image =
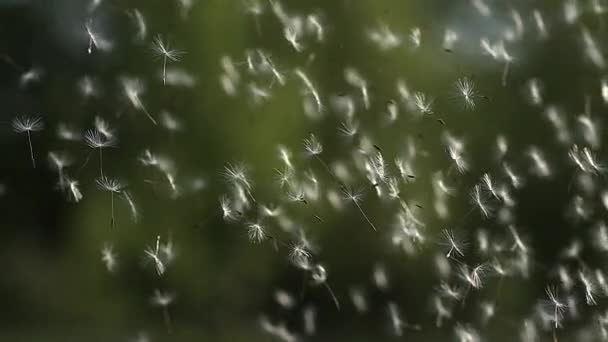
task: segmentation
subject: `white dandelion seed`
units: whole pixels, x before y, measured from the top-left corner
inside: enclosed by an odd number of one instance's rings
[[[162,36],[158,35],[154,38],[152,46],[152,50],[155,58],[161,59],[162,57],[163,63],[163,85],[166,85],[166,67],[168,62],[179,62],[185,53],[185,52],[171,47],[169,41],[163,41]]]
[[[455,254],[461,256],[459,257],[464,257],[464,240],[457,239],[453,231],[448,229],[443,229],[442,234],[445,240],[442,244],[447,246],[450,248],[446,254],[446,258],[450,259]]]
[[[30,155],[33,167],[34,168],[36,167],[33,149],[31,139],[31,133],[40,131],[44,128],[44,124],[41,117],[34,117],[22,116],[14,118],[12,124],[13,130],[17,133],[26,133],[29,147],[30,151]]]
[[[301,79],[305,86],[307,90],[311,95],[313,97],[316,104],[316,108],[318,113],[321,113],[323,110],[323,105],[321,101],[320,96],[317,90],[314,86],[310,79],[308,77],[302,70],[296,68],[295,73],[300,79]]]
[[[480,97],[477,92],[474,84],[472,80],[468,77],[464,77],[457,80],[455,84],[455,89],[457,96],[461,98],[463,102],[465,109],[470,110],[475,109],[476,105],[476,98]]]
[[[59,186],[63,191],[65,183],[64,174],[64,169],[72,164],[73,160],[70,155],[64,152],[56,152],[52,151],[48,153],[48,157],[52,167],[57,170],[58,174],[59,182]]]
[[[414,92],[414,104],[418,112],[422,114],[426,114],[428,115],[433,114],[433,110],[432,106],[434,101],[433,99],[427,97],[424,93],[420,92],[416,92],[415,94]]]
[[[306,152],[310,154],[311,155],[318,155],[322,153],[323,151],[323,147],[321,143],[319,141],[314,134],[310,134],[309,138],[304,139],[304,145]]]
[[[485,218],[486,218],[490,217],[492,213],[492,209],[489,205],[485,203],[486,199],[479,184],[476,184],[470,194],[472,204],[477,207],[478,207],[481,212]]]
[[[168,292],[161,292],[160,290],[156,289],[152,298],[151,301],[154,306],[158,306],[162,308],[163,314],[163,319],[168,332],[171,333],[172,327],[171,319],[169,314],[168,307],[174,302],[175,298],[175,294]]]
[[[158,235],[156,239],[155,249],[149,246],[144,250],[145,260],[150,261],[154,264],[155,269],[158,276],[162,276],[165,273],[166,269],[164,261],[160,258],[160,235]]]
[[[92,130],[87,130],[85,133],[85,142],[90,148],[99,150],[100,177],[104,178],[103,167],[103,154],[102,150],[105,148],[112,147],[116,146],[116,141],[112,135],[107,135],[96,129]]]
[[[111,196],[111,219],[110,223],[111,227],[115,227],[114,204],[114,195],[119,194],[124,190],[125,186],[123,183],[116,179],[113,179],[103,176],[97,179],[96,182],[99,188],[102,190],[110,192]]]
[[[488,264],[483,263],[477,265],[470,269],[469,266],[463,264],[460,268],[460,275],[462,279],[468,283],[467,284],[476,289],[481,289],[483,286],[483,278],[487,275],[488,269]]]
[[[147,110],[143,103],[140,96],[144,93],[145,89],[144,83],[138,78],[124,77],[121,80],[123,91],[132,106],[137,110],[141,111],[151,120],[154,125],[158,125],[156,121]]]
[[[346,189],[348,188],[343,188],[342,191],[343,191],[344,199],[348,200],[355,204],[359,211],[366,221],[374,231],[378,231],[377,230],[376,226],[372,223],[368,216],[366,215],[359,202],[360,202],[363,195],[362,192]]]
[[[92,24],[92,20],[89,20],[85,25],[85,30],[87,35],[89,39],[89,45],[88,43],[87,53],[90,54],[92,53],[94,48],[100,51],[110,51],[113,46],[112,42],[101,36],[101,34],[94,29]]]
[[[559,328],[560,324],[560,320],[563,314],[567,307],[565,303],[560,300],[558,290],[556,287],[550,286],[546,286],[545,292],[548,298],[550,303],[553,307],[553,316],[552,320],[553,320],[555,329]]]
[[[266,240],[267,236],[265,230],[265,228],[259,223],[251,223],[247,225],[247,229],[249,240],[253,243],[258,243],[258,244]]]
[[[142,41],[145,40],[148,31],[146,23],[144,18],[141,12],[139,9],[135,9],[128,13],[134,21],[137,30],[135,39],[138,41]]]
[[[81,200],[82,200],[83,196],[79,188],[79,182],[68,177],[65,177],[65,183],[69,192],[69,199],[70,199],[77,203]]]
[[[300,242],[292,245],[289,254],[289,259],[295,266],[308,271],[312,267],[311,262],[312,255],[305,244]]]
[[[421,44],[421,32],[420,28],[416,27],[415,27],[410,30],[410,34],[409,36],[410,40],[413,45],[414,48],[419,48]]]
[[[238,163],[232,164],[228,163],[224,168],[223,176],[224,176],[226,180],[234,184],[239,184],[243,186],[248,192],[252,189],[252,184],[248,176],[248,170],[246,165],[242,163]]]
[[[105,243],[107,244],[104,244],[101,250],[101,259],[105,266],[108,271],[108,272],[113,273],[116,269],[118,265],[117,256],[115,252],[114,253],[113,245],[109,243]]]

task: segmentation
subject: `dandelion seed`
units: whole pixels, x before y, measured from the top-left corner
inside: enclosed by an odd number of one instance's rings
[[[360,288],[355,287],[351,287],[349,290],[349,294],[352,302],[357,312],[362,313],[366,312],[368,310],[368,306],[366,298],[363,292]]]
[[[163,319],[166,326],[168,332],[171,333],[172,329],[171,319],[169,314],[168,307],[173,303],[175,299],[175,295],[173,293],[165,292],[161,292],[160,290],[156,289],[152,298],[152,303],[154,306],[158,306],[162,308],[163,312]]]
[[[67,185],[67,189],[69,190],[70,199],[77,203],[81,200],[82,200],[83,196],[79,188],[79,182],[68,177],[65,177],[65,184]]]
[[[372,157],[368,158],[366,165],[372,173],[371,181],[372,179],[372,184],[376,184],[378,180],[380,182],[385,182],[388,178],[387,165],[381,152],[377,151]]]
[[[57,125],[57,129],[56,133],[59,139],[70,141],[79,141],[82,137],[81,133],[74,129],[70,126],[64,123],[58,123]]]
[[[36,167],[33,149],[31,139],[31,133],[40,131],[44,128],[44,124],[41,117],[34,117],[23,116],[14,118],[12,124],[13,130],[17,133],[26,133],[27,136],[31,159],[33,167],[34,168]]]
[[[464,251],[463,253],[464,244],[464,240],[460,240],[456,238],[452,230],[447,229],[443,229],[442,234],[445,240],[443,244],[449,247],[449,249],[445,257],[449,259],[455,254],[461,256],[459,257],[464,257]]]
[[[400,316],[400,314],[397,305],[393,302],[389,302],[388,306],[388,310],[392,328],[395,335],[399,337],[403,335],[403,329],[404,323]]]
[[[133,221],[137,222],[139,218],[139,213],[131,194],[127,191],[123,191],[122,194],[124,199],[126,200],[131,212],[131,216]]]
[[[291,153],[287,148],[283,146],[279,146],[278,148],[279,152],[279,158],[284,164],[286,169],[289,170],[293,170],[293,165],[291,159]]]
[[[263,242],[266,238],[267,236],[264,228],[261,224],[257,223],[251,223],[247,225],[247,228],[249,240],[253,243],[259,243]]]
[[[308,251],[306,246],[300,242],[292,245],[289,254],[289,259],[295,266],[305,270],[311,269],[311,262],[312,254]]]
[[[100,177],[104,178],[103,167],[103,163],[102,150],[105,148],[112,147],[116,146],[116,142],[112,135],[107,135],[108,132],[105,134],[100,131],[96,129],[94,130],[87,130],[85,133],[85,142],[90,148],[99,150],[100,173]]]
[[[541,81],[535,78],[528,81],[527,86],[527,90],[529,101],[534,105],[538,106],[543,104],[542,92],[543,88]]]
[[[580,14],[577,2],[577,0],[565,0],[563,6],[564,16],[565,20],[568,24],[572,24],[576,21],[578,20]]]
[[[323,111],[323,107],[319,94],[314,86],[308,77],[302,70],[296,68],[295,72],[297,76],[301,79],[309,93],[312,95],[316,104],[317,112],[320,113]]]
[[[513,225],[509,225],[508,227],[509,231],[510,232],[514,242],[511,248],[512,251],[519,249],[521,252],[526,253],[528,252],[528,247],[526,246]]]
[[[87,25],[86,23],[85,28],[89,37],[89,45],[87,50],[88,54],[91,54],[93,45],[97,46],[96,39],[96,38],[91,29],[88,23]]]
[[[274,169],[277,174],[277,180],[279,184],[280,187],[283,188],[288,185],[292,190],[294,188],[294,184],[293,186],[292,181],[294,175],[294,171],[293,169],[288,167],[289,166],[285,166],[282,170],[278,169]]]
[[[594,149],[598,149],[600,145],[600,135],[597,128],[597,123],[593,120],[587,115],[582,115],[577,117],[577,121],[578,121],[581,127],[582,136],[589,145]]]
[[[157,35],[154,39],[152,46],[152,50],[155,58],[163,58],[163,85],[167,84],[166,83],[166,67],[168,62],[179,62],[185,53],[184,51],[179,50],[171,48],[169,41],[164,41],[160,35]]]
[[[92,26],[92,20],[90,20],[85,24],[85,28],[89,41],[87,52],[89,54],[91,54],[93,50],[93,47],[98,50],[103,51],[108,51],[112,49],[113,45],[111,42],[104,38],[97,32],[96,32]]]
[[[415,48],[419,48],[421,44],[421,32],[420,28],[416,27],[415,27],[410,30],[410,34],[409,36],[410,40],[414,47]]]
[[[477,331],[467,325],[467,326],[461,324],[457,324],[454,329],[456,337],[458,338],[459,342],[481,342],[481,339]]]
[[[494,198],[499,199],[499,197],[496,190],[490,175],[486,173],[482,176],[482,183],[484,187]]]
[[[21,74],[19,80],[19,84],[21,87],[25,87],[29,85],[30,83],[34,83],[40,81],[40,80],[44,74],[44,70],[38,67],[34,67],[29,70],[26,71]]]
[[[459,34],[454,31],[450,29],[446,29],[443,38],[443,47],[444,51],[451,52],[454,50],[454,46],[459,39]]]
[[[111,196],[111,217],[110,224],[113,229],[115,224],[114,209],[114,194],[119,194],[125,189],[125,185],[119,181],[115,179],[108,178],[103,176],[97,179],[96,182],[99,188],[102,190],[110,192]]]
[[[362,96],[363,102],[365,109],[369,109],[371,104],[370,102],[370,98],[369,94],[367,81],[360,75],[358,71],[352,68],[346,68],[344,74],[346,82],[352,86],[359,88]]]
[[[554,106],[549,106],[546,110],[545,114],[547,118],[554,127],[557,132],[557,138],[559,142],[564,143],[570,143],[571,139],[571,135],[566,123],[564,113],[559,110]]]
[[[356,111],[354,99],[350,96],[342,94],[338,96],[333,96],[331,99],[332,105],[335,111],[346,118],[346,120],[354,120],[355,109]]]
[[[319,17],[319,16],[312,14],[311,14],[307,16],[306,21],[307,26],[309,31],[311,31],[315,33],[316,38],[318,42],[323,42],[325,39],[325,35],[323,26]]]
[[[454,163],[458,172],[462,174],[468,170],[469,166],[463,155],[464,147],[464,142],[458,139],[447,133],[443,137],[444,142],[447,146],[448,152],[450,158]]]
[[[460,274],[461,278],[465,281],[472,287],[476,289],[481,289],[483,285],[483,277],[487,274],[488,270],[488,265],[484,263],[477,265],[471,269],[466,265],[461,265],[460,270]]]
[[[113,140],[114,138],[114,130],[110,127],[109,123],[102,118],[97,116],[96,116],[94,120],[94,126],[96,130],[104,136],[106,140]]]
[[[601,49],[598,45],[596,41],[591,35],[587,29],[583,29],[582,33],[583,41],[585,49],[584,51],[586,56],[596,67],[600,69],[604,69],[606,65],[605,59]]]
[[[432,107],[433,103],[433,99],[429,99],[424,93],[420,92],[416,92],[415,94],[414,92],[414,103],[419,113],[428,115],[433,114],[433,110]]]
[[[587,274],[581,270],[580,269],[578,273],[579,279],[583,285],[584,288],[586,301],[587,305],[593,306],[597,305],[597,303],[594,296],[595,292],[595,285]]]
[[[444,305],[442,299],[436,296],[433,299],[434,309],[436,312],[436,318],[435,323],[436,327],[440,327],[443,325],[443,321],[452,317],[452,311]]]
[[[231,200],[227,197],[226,196],[222,196],[221,198],[220,196],[220,205],[222,212],[222,216],[225,221],[231,221],[235,218],[235,214],[232,208],[232,204]]]
[[[268,90],[261,87],[254,83],[249,83],[248,86],[248,90],[251,95],[253,99],[254,104],[259,104],[263,101],[267,100],[271,97],[271,93]]]
[[[260,319],[260,324],[263,330],[274,337],[282,341],[287,342],[297,342],[299,337],[289,331],[284,322],[273,324],[269,321],[267,317],[263,316]]]
[[[537,148],[533,146],[528,150],[528,154],[531,159],[533,164],[532,170],[537,176],[541,177],[546,178],[551,176],[551,171],[547,162],[544,156],[541,151]]]
[[[509,179],[511,184],[514,188],[519,188],[522,186],[523,182],[520,177],[516,174],[515,173],[507,163],[503,163],[503,169],[505,173]]]
[[[523,328],[520,333],[520,338],[522,342],[534,342],[539,340],[538,335],[536,324],[535,322],[530,319],[524,319],[523,326]]]
[[[170,264],[174,261],[177,256],[177,254],[175,246],[170,236],[165,243],[161,243],[160,246],[159,251],[159,255],[163,255],[162,259],[166,265]]]
[[[117,256],[113,249],[112,245],[108,243],[107,243],[105,244],[104,244],[101,250],[101,255],[102,255],[101,259],[105,266],[108,271],[108,272],[113,273],[116,269],[118,265],[117,260]]]
[[[475,99],[480,97],[475,89],[474,82],[470,79],[466,77],[457,80],[456,85],[455,83],[456,94],[463,100],[464,108],[468,110],[472,110],[476,107]]]
[[[94,81],[91,77],[87,76],[83,76],[78,82],[77,86],[80,93],[86,98],[95,97],[93,96],[98,96],[100,92],[99,87],[96,81]]]
[[[166,270],[165,262],[160,258],[160,234],[156,239],[156,243],[155,248],[148,247],[144,250],[146,261],[150,261],[153,262],[157,275],[159,276],[163,275]]]
[[[363,195],[362,192],[360,192],[352,190],[348,190],[347,188],[343,188],[342,191],[343,191],[344,199],[350,201],[355,204],[359,211],[366,221],[374,231],[377,231],[377,229],[363,210],[360,204],[359,203]]]
[[[88,12],[91,13],[95,11],[101,4],[103,0],[91,0],[88,7],[87,8]]]
[[[173,132],[177,132],[181,130],[182,128],[182,123],[174,116],[170,113],[166,111],[162,111],[160,115],[161,122],[162,124],[168,131]]]
[[[184,21],[187,19],[191,10],[194,5],[196,0],[177,0],[180,10],[180,15]]]
[[[224,168],[223,176],[224,176],[226,180],[234,184],[239,184],[243,186],[247,191],[250,196],[250,192],[252,189],[252,184],[248,176],[248,171],[246,165],[242,163],[230,164],[229,162]]]
[[[482,193],[481,187],[479,184],[474,186],[473,190],[471,192],[471,198],[472,204],[479,208],[484,217],[488,218],[492,213],[492,209],[489,205],[485,203],[485,199]]]
[[[338,310],[340,310],[340,304],[338,300],[333,291],[327,282],[327,272],[323,266],[318,264],[312,268],[311,273],[312,278],[315,285],[324,285],[331,297]]]
[[[309,154],[313,155],[317,155],[322,153],[323,149],[323,147],[314,134],[311,134],[310,137],[304,140],[304,145],[305,149]]]
[[[558,289],[549,285],[545,290],[546,294],[549,299],[551,305],[553,306],[554,310],[552,321],[554,322],[554,327],[555,329],[559,328],[560,324],[560,320],[563,314],[567,307],[567,305],[559,299]]]
[[[141,111],[157,126],[157,122],[149,113],[141,100],[141,95],[145,90],[144,84],[140,79],[136,78],[131,78],[125,77],[121,79],[122,83],[123,90],[127,98],[133,107],[137,110]]]
[[[391,31],[387,25],[381,25],[378,29],[369,30],[367,33],[368,38],[373,42],[383,51],[388,51],[398,47],[402,44],[402,39],[397,35]]]
[[[275,65],[270,56],[263,52],[262,50],[258,49],[256,51],[262,61],[261,66],[261,70],[268,70],[272,73],[273,79],[273,83],[276,79],[279,84],[283,86],[286,82],[285,78]],[[319,98],[318,93],[313,89],[312,84],[305,74],[298,69],[297,68],[296,73],[303,81],[309,90],[312,89],[311,92],[317,101]],[[238,77],[234,79],[238,81]],[[320,100],[316,102],[320,104]]]
[[[296,52],[300,52],[304,49],[303,48],[299,41],[300,32],[299,28],[292,24],[290,26],[289,24],[284,27],[284,36],[285,38],[294,49]]]
[[[291,186],[287,193],[288,200],[291,202],[300,202],[308,205],[308,201],[306,199],[306,195],[304,191],[301,187],[297,187]]]
[[[260,1],[256,0],[246,0],[244,6],[245,4],[245,12],[253,16],[258,34],[261,34],[261,29],[259,19],[265,11],[264,7]]]
[[[473,6],[479,13],[481,15],[484,17],[488,17],[492,15],[492,12],[490,8],[486,3],[484,0],[471,0],[471,3]]]
[[[524,33],[524,26],[522,18],[520,14],[517,10],[513,9],[512,9],[510,14],[515,26],[513,30],[514,30],[512,39],[509,40],[520,40],[522,37]]]
[[[64,190],[64,185],[65,181],[64,176],[64,169],[73,163],[72,159],[69,155],[65,153],[55,152],[49,152],[48,156],[52,167],[56,169],[58,173],[59,183],[59,187]]]
[[[439,290],[442,296],[453,299],[457,301],[461,299],[463,296],[462,289],[461,289],[457,287],[453,287],[448,284],[444,282],[442,282],[440,286]]]
[[[133,9],[133,10],[129,12],[130,17],[133,19],[137,30],[136,37],[136,41],[141,41],[145,40],[148,31],[146,23],[144,18],[142,14],[139,10],[140,9]]]
[[[548,31],[543,17],[541,12],[538,10],[534,10],[533,13],[534,20],[540,37],[545,40],[548,36]]]

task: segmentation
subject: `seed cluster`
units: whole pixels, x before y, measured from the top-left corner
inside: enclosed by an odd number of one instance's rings
[[[49,167],[56,174],[56,188],[75,209],[87,204],[90,194],[101,190],[107,202],[109,240],[94,242],[100,246],[99,260],[112,275],[125,266],[119,247],[120,213],[129,211],[134,224],[141,224],[147,208],[136,200],[153,190],[166,203],[203,199],[213,205],[209,217],[200,218],[202,230],[218,229],[219,224],[242,233],[231,238],[248,239],[255,248],[270,250],[303,280],[273,289],[271,308],[249,319],[274,340],[292,342],[332,335],[322,317],[370,317],[375,336],[412,337],[468,342],[503,340],[529,342],[545,340],[608,341],[607,268],[602,264],[608,250],[608,191],[605,182],[602,114],[608,104],[608,80],[601,75],[607,65],[603,53],[604,18],[608,8],[601,0],[552,2],[547,8],[485,0],[459,0],[449,5],[464,17],[440,30],[425,23],[405,28],[382,18],[348,35],[375,60],[359,67],[361,56],[349,56],[342,69],[330,69],[333,85],[322,75],[327,51],[343,43],[335,12],[280,0],[249,0],[238,4],[242,11],[234,15],[252,31],[256,47],[222,54],[215,75],[198,75],[191,67],[189,47],[171,42],[166,34],[153,34],[147,25],[146,8],[124,8],[131,26],[128,43],[113,36],[101,22],[102,15],[115,12],[111,1],[93,0],[82,23],[81,50],[101,64],[119,50],[143,50],[156,71],[152,75],[118,72],[110,88],[96,75],[80,75],[76,83],[81,100],[105,103],[106,114],[99,110],[85,128],[41,114],[15,115],[11,122],[14,134],[26,138],[31,166],[40,168],[41,153],[47,154]],[[174,137],[213,134],[214,126],[200,132],[192,130],[192,115],[176,115],[166,109],[179,99],[209,88],[217,88],[226,103],[242,101],[254,116],[276,104],[298,118],[300,132],[290,141],[271,141],[271,164],[238,155],[222,155],[223,167],[203,169],[204,176],[190,176],[177,158],[159,151],[163,146],[146,135],[125,137],[120,130],[134,125],[148,132],[164,131],[171,145]],[[170,233],[151,232],[141,246],[139,267],[152,274],[157,289],[146,295],[161,314],[166,333],[179,332],[179,322],[170,313],[179,304],[179,285],[163,290],[164,280],[179,263],[197,263],[176,253],[181,240]],[[569,86],[567,98],[554,94],[559,78],[522,74],[532,51],[554,43],[572,45],[585,84]],[[363,235],[371,248],[360,255],[371,260],[331,263],[344,247],[322,237],[336,233],[344,240]],[[529,217],[546,214],[535,201],[554,202],[548,189],[560,189],[569,200],[557,210],[561,227],[532,226],[544,221]],[[45,85],[47,70],[37,66],[19,73],[20,90]],[[405,59],[442,86],[433,85],[390,66],[393,59]],[[178,2],[180,21],[186,26],[202,4],[182,0]],[[553,229],[569,232],[560,247],[547,255]],[[532,112],[528,121],[513,123],[505,116],[511,109]],[[36,147],[43,138],[62,148],[41,152]],[[146,94],[150,84],[172,95],[155,98]],[[121,172],[127,163],[137,165],[146,177]],[[228,123],[252,119],[245,114],[224,113]],[[358,280],[348,280],[341,266],[358,275]],[[247,150],[246,138],[231,143]],[[510,329],[508,339],[492,332]],[[361,5],[346,1],[345,12]],[[392,266],[396,259],[409,275]],[[137,340],[146,341],[154,336],[140,334]],[[209,189],[211,183],[219,189],[219,197]],[[453,61],[474,61],[464,67]],[[472,28],[465,18],[481,24]],[[515,306],[510,298],[524,298]],[[172,227],[176,232],[192,227]],[[539,130],[531,139],[529,129]],[[14,185],[6,184],[8,195]]]

